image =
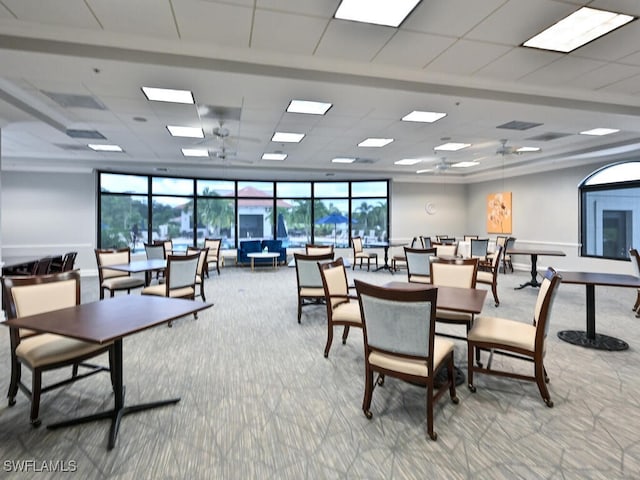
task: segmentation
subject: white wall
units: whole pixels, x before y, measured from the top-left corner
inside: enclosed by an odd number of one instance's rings
[[[578,183],[600,165],[589,166],[468,185],[448,184],[445,177],[437,178],[434,184],[414,183],[391,183],[391,241],[408,243],[415,235],[428,235],[447,234],[459,237],[465,234],[486,234],[486,197],[490,192],[513,191],[513,236],[517,237],[519,246],[564,250],[568,257],[539,257],[539,268],[549,265],[562,269],[615,272],[634,274],[632,263],[579,257]],[[1,230],[0,259],[7,261],[14,257],[35,257],[51,254],[61,254],[71,250],[78,251],[77,265],[88,273],[96,274],[95,258],[93,253],[96,243],[96,176],[91,173],[32,173],[0,171],[2,189],[0,199],[2,211],[0,226]],[[524,270],[529,269],[529,258],[515,258],[517,266]],[[435,205],[435,214],[429,215],[425,210],[426,202]]]
[[[535,248],[564,251],[567,257],[540,256],[538,260],[538,270],[547,266],[567,270],[594,271],[630,274],[635,274],[631,262],[579,257],[579,199],[578,186],[584,178],[602,165],[592,165],[585,166],[468,185],[467,195],[468,201],[466,208],[469,213],[468,224],[470,233],[486,234],[486,212],[487,194],[496,192],[512,191],[512,236],[517,238],[516,245],[523,248]],[[515,257],[515,261],[520,269],[529,269],[530,259],[526,257]]]
[[[90,269],[96,272],[96,262],[93,250],[96,244],[96,176],[92,173],[34,173],[2,171],[0,204],[2,211],[0,227],[2,233],[1,256],[4,263],[10,263],[13,258],[23,257],[34,258],[49,255],[63,254],[69,251],[78,251],[76,266],[82,269]]]

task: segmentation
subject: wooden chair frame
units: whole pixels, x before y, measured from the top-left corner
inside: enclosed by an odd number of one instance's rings
[[[364,268],[363,267],[363,260],[366,258],[367,262],[368,272],[370,269],[370,265],[371,259],[375,259],[376,268],[378,268],[378,257],[377,253],[373,252],[365,252],[364,250],[362,237],[357,236],[352,238],[352,243],[353,255],[354,259],[352,268],[354,271],[358,259],[360,259],[360,269]]]
[[[145,280],[133,277],[130,273],[117,271],[108,269],[108,264],[104,266],[104,258],[111,254],[119,254],[127,260],[121,263],[130,263],[131,251],[129,247],[112,250],[110,249],[95,249],[96,260],[98,268],[100,300],[104,299],[105,290],[109,291],[112,298],[116,291],[127,291],[128,295],[133,288],[145,287]],[[105,280],[109,278],[120,278],[124,280],[120,286],[115,285],[111,287],[104,285]],[[110,273],[106,273],[108,270]]]
[[[467,341],[468,347],[467,351],[468,357],[468,386],[471,392],[477,392],[474,383],[474,374],[479,373],[535,382],[546,405],[551,408],[553,404],[547,386],[549,379],[543,362],[545,350],[544,343],[548,333],[548,325],[550,313],[561,278],[553,268],[548,268],[544,275],[534,312],[533,325],[535,329],[535,337],[533,350],[526,349],[503,342],[493,341],[484,341],[475,338],[474,328],[483,329],[483,317],[479,317],[476,324],[469,333]],[[503,354],[534,363],[534,375],[525,375],[510,371],[495,370],[491,369],[491,360],[494,353]],[[482,351],[489,351],[491,355],[485,368],[480,364],[474,365],[473,360],[474,354]],[[506,332],[505,338],[510,342],[508,322],[521,323],[503,319],[491,319],[499,331]],[[504,328],[499,328],[499,322],[505,323]]]
[[[206,264],[205,273],[208,278],[209,274],[209,266],[211,263],[215,263],[216,269],[219,276],[220,274],[220,253],[222,242],[222,238],[204,238],[204,247],[208,248],[208,254]]]
[[[113,343],[98,346],[87,353],[70,358],[33,367],[24,360],[18,357],[16,350],[22,342],[41,341],[45,339],[53,345],[61,341],[72,341],[82,345],[86,342],[77,341],[51,334],[40,334],[36,332],[17,328],[10,328],[11,356],[11,378],[8,393],[8,403],[9,407],[15,406],[17,393],[20,389],[31,401],[30,420],[33,427],[38,427],[41,423],[39,416],[40,399],[42,394],[103,371],[111,371],[111,384],[114,384],[112,365],[113,359]],[[29,288],[40,288],[51,283],[71,281],[75,282],[75,305],[79,305],[81,300],[80,287],[80,274],[78,269],[54,274],[36,276],[2,277],[3,297],[9,319],[20,317],[20,308],[14,297],[14,289]],[[72,376],[47,386],[42,387],[42,373],[60,368],[72,365]],[[101,355],[107,351],[109,355],[109,362],[110,368],[85,362],[85,360]],[[31,370],[31,389],[22,382],[21,375],[23,365]],[[48,311],[36,306],[29,314],[44,313]],[[88,368],[86,372],[78,374],[79,367]]]
[[[325,299],[325,294],[322,282],[320,271],[317,267],[318,262],[330,262],[334,260],[334,253],[330,253],[319,255],[307,255],[300,253],[294,253],[294,259],[296,271],[297,293],[298,307],[297,311],[298,323],[301,323],[302,306],[313,305],[318,305],[324,303]]]

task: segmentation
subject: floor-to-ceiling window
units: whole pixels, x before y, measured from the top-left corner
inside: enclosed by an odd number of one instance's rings
[[[580,185],[581,219],[581,255],[614,259],[629,259],[629,249],[633,247],[637,248],[640,241],[640,162],[624,162],[602,168],[588,176]]]
[[[222,248],[236,248],[243,239],[279,239],[287,247],[301,248],[308,243],[331,244],[337,247],[349,247],[351,236],[362,235],[367,243],[386,241],[388,237],[388,181],[342,181],[338,182],[278,181],[244,181],[133,175],[100,172],[98,182],[100,190],[98,206],[99,211],[98,238],[99,246],[105,248],[128,246],[135,251],[143,251],[144,242],[171,238],[177,251],[189,245],[203,245],[205,238],[222,238]]]

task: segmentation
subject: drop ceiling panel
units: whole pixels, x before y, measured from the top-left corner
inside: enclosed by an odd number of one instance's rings
[[[22,21],[82,28],[97,29],[101,27],[83,0],[60,0],[52,1],[30,0],[3,0],[3,3]]]
[[[438,72],[458,74],[472,74],[508,52],[510,48],[505,46],[461,40],[453,45],[440,56],[428,64],[426,68],[427,72]]]
[[[114,32],[122,32],[140,35],[164,36],[178,39],[169,1],[165,0],[87,0],[91,8],[98,18],[104,30]]]
[[[320,42],[316,52],[317,56],[341,59],[348,59],[363,62],[369,62],[391,37],[394,33],[394,29],[390,28],[341,20],[332,20]]]
[[[590,89],[598,89],[609,86],[623,80],[640,75],[640,67],[617,64],[611,63],[579,76],[572,81],[573,86]]]
[[[454,38],[406,31],[401,30],[397,32],[376,56],[373,60],[374,63],[389,64],[417,68],[421,68],[430,62],[438,55],[452,45],[455,41]]]
[[[575,6],[555,1],[541,0],[509,0],[492,14],[471,30],[465,37],[470,40],[479,40],[517,46],[569,14],[576,10]]]
[[[213,46],[218,45],[240,47],[247,47],[249,43],[250,32],[253,10],[249,8],[217,3],[191,0],[182,0],[173,4],[181,39],[189,41],[204,41],[213,42]]]
[[[636,76],[628,79],[622,80],[615,83],[611,85],[602,88],[603,92],[604,91],[630,95],[640,95],[640,76]]]
[[[400,27],[404,30],[412,30],[421,32],[460,38],[483,20],[504,3],[504,0],[485,0],[479,1],[457,0],[447,0],[445,1],[422,1]]]
[[[562,58],[563,54],[520,47],[516,47],[479,70],[474,74],[479,77],[486,77],[504,81],[514,81],[547,65],[558,59]]]
[[[302,53],[312,55],[327,23],[324,19],[299,15],[280,13],[264,10],[257,10],[255,14],[251,46],[255,48],[290,53]]]
[[[298,0],[294,1],[286,0],[257,0],[257,9],[268,9],[292,13],[297,13],[322,17],[328,20],[333,16],[338,7],[340,0]]]
[[[578,77],[605,65],[605,63],[600,61],[584,59],[570,56],[566,56],[546,66],[531,74],[522,77],[522,80],[536,84],[551,85],[565,85],[569,82]]]

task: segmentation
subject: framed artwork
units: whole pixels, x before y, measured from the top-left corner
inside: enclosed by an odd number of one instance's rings
[[[487,233],[508,234],[512,233],[512,192],[490,193],[487,198],[487,215],[486,219],[487,223]]]

